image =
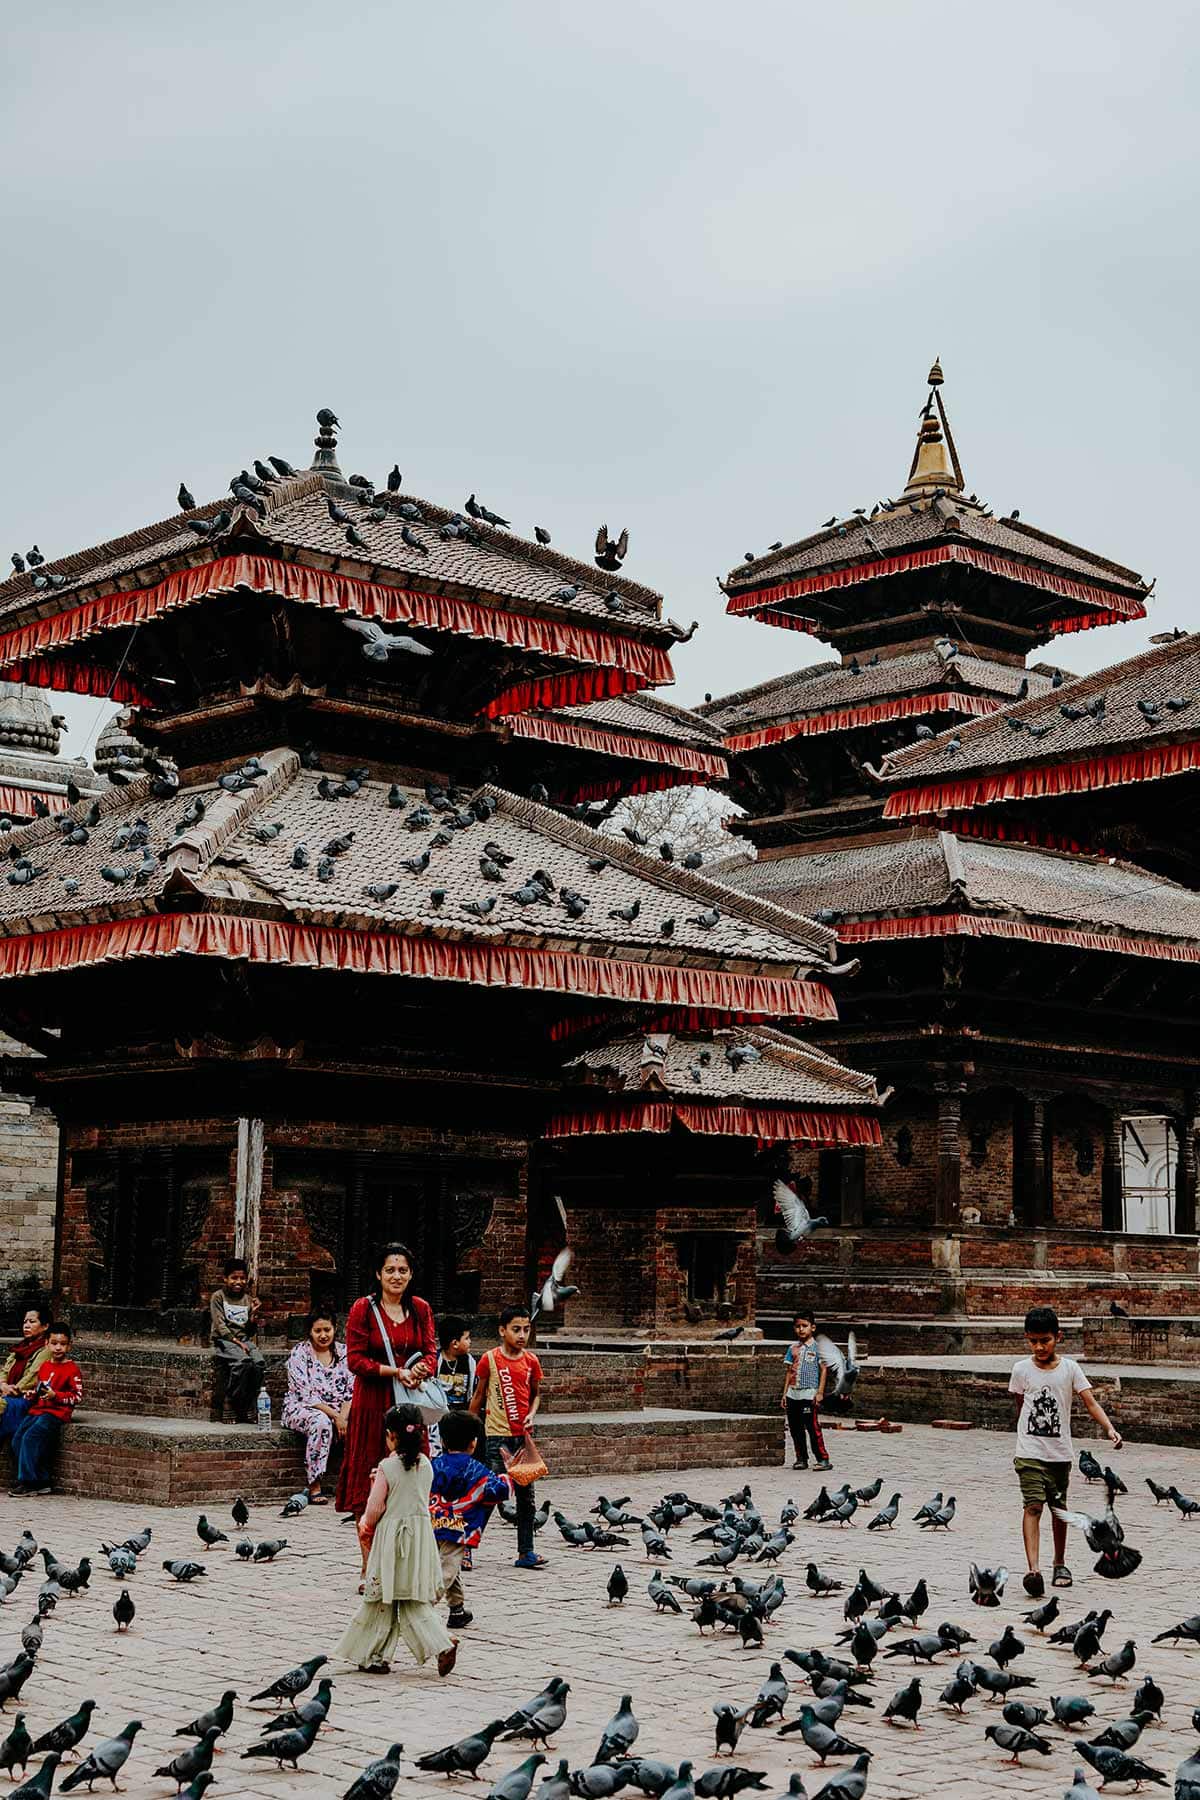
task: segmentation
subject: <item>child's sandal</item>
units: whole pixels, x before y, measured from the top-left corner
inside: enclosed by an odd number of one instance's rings
[[[1052,1587],[1061,1588],[1069,1588],[1073,1586],[1073,1578],[1070,1571],[1066,1566],[1059,1565],[1054,1567],[1052,1574]]]

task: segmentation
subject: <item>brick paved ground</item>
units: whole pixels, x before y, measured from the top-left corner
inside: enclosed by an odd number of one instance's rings
[[[903,1491],[903,1522],[892,1535],[804,1525],[783,1566],[790,1597],[769,1629],[766,1651],[742,1651],[733,1638],[701,1641],[688,1618],[656,1617],[644,1592],[648,1573],[638,1543],[621,1555],[634,1589],[623,1610],[607,1610],[604,1590],[614,1555],[568,1551],[550,1525],[538,1540],[552,1560],[541,1575],[512,1569],[512,1533],[499,1522],[490,1531],[468,1592],[476,1616],[451,1681],[406,1664],[385,1678],[338,1667],[334,1709],[299,1777],[235,1758],[269,1713],[239,1705],[226,1754],[217,1756],[214,1800],[340,1795],[363,1764],[397,1737],[416,1755],[521,1702],[556,1671],[572,1681],[571,1716],[555,1747],[574,1763],[588,1760],[621,1691],[633,1690],[643,1752],[712,1767],[712,1703],[752,1699],[771,1659],[788,1646],[830,1645],[842,1624],[840,1600],[817,1602],[806,1594],[803,1566],[811,1554],[828,1571],[852,1581],[859,1566],[905,1594],[922,1573],[932,1589],[929,1625],[950,1618],[976,1632],[983,1648],[1012,1620],[1030,1645],[1019,1666],[1038,1680],[1031,1697],[1087,1692],[1106,1722],[1124,1716],[1123,1690],[1078,1674],[1070,1652],[1052,1649],[1021,1625],[1019,1523],[1008,1437],[980,1432],[951,1434],[911,1425],[899,1436],[841,1433],[831,1436],[836,1476]],[[138,1714],[147,1723],[123,1784],[133,1796],[171,1793],[150,1771],[173,1750],[171,1732],[233,1684],[244,1697],[302,1657],[331,1649],[356,1601],[353,1535],[325,1508],[281,1526],[273,1509],[256,1511],[251,1532],[288,1535],[292,1545],[274,1566],[243,1566],[226,1549],[206,1556],[210,1576],[192,1587],[177,1587],[160,1569],[162,1555],[197,1552],[194,1511],[135,1511],[124,1505],[59,1498],[23,1502],[0,1498],[0,1544],[10,1545],[26,1522],[64,1559],[95,1551],[98,1541],[152,1523],[155,1540],[131,1586],[139,1608],[132,1632],[117,1638],[109,1612],[118,1584],[99,1573],[89,1594],[60,1604],[23,1703],[36,1733],[67,1714],[84,1694],[97,1698],[101,1733]],[[1200,1651],[1149,1645],[1153,1631],[1200,1608],[1200,1527],[1151,1502],[1142,1480],[1147,1473],[1200,1493],[1200,1453],[1138,1444],[1123,1451],[1118,1464],[1132,1492],[1123,1509],[1129,1538],[1146,1554],[1141,1574],[1116,1585],[1095,1578],[1078,1539],[1072,1549],[1076,1588],[1063,1599],[1066,1618],[1095,1606],[1115,1606],[1107,1648],[1133,1635],[1139,1643],[1137,1676],[1149,1669],[1166,1691],[1165,1723],[1144,1733],[1139,1752],[1169,1774],[1197,1745],[1189,1714],[1200,1701]],[[951,1669],[926,1671],[924,1731],[889,1730],[878,1717],[888,1695],[913,1673],[908,1664],[877,1664],[876,1710],[855,1715],[849,1729],[875,1752],[869,1800],[1004,1794],[1060,1795],[1070,1783],[1073,1755],[1065,1734],[1053,1729],[1054,1755],[1013,1770],[982,1736],[1001,1709],[978,1699],[960,1719],[933,1704]],[[823,1781],[799,1738],[746,1732],[736,1760],[767,1773],[773,1796],[800,1770],[812,1795]],[[622,1486],[641,1507],[675,1485],[711,1502],[741,1483],[740,1472],[690,1470],[676,1481],[662,1474],[630,1476]],[[788,1494],[805,1504],[820,1478],[775,1468],[745,1471],[764,1513],[773,1518]],[[973,1557],[1014,1570],[1009,1596],[997,1611],[976,1610],[967,1601],[967,1565]],[[959,1524],[935,1539],[908,1521],[937,1486],[959,1497]],[[547,1484],[556,1505],[578,1518],[595,1499],[595,1484],[573,1480]],[[18,1597],[0,1611],[0,1652],[8,1661],[32,1606]],[[407,1766],[399,1795],[486,1791],[485,1787],[425,1777]],[[676,1532],[676,1568],[691,1569],[704,1549]],[[515,1746],[500,1748],[485,1768],[493,1778],[521,1757]],[[228,1496],[214,1496],[212,1514],[228,1523]],[[1075,1476],[1074,1494],[1099,1498]],[[803,1678],[794,1674],[793,1715]]]

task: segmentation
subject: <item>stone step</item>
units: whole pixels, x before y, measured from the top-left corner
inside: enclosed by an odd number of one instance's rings
[[[300,1440],[288,1431],[261,1432],[253,1425],[217,1425],[198,1419],[82,1410],[65,1434],[54,1485],[61,1492],[84,1497],[139,1501],[149,1505],[210,1507],[220,1519],[236,1493],[258,1503],[278,1502],[305,1485]],[[536,1437],[553,1476],[588,1477],[601,1471],[637,1472],[673,1468],[715,1468],[779,1464],[782,1454],[782,1426],[777,1412],[772,1416],[651,1407],[607,1412],[562,1412],[539,1419]]]

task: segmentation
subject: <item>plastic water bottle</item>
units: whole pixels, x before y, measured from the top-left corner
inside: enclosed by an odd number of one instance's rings
[[[264,1386],[259,1392],[256,1407],[256,1414],[257,1426],[260,1431],[270,1431],[272,1427],[272,1413],[270,1396]]]

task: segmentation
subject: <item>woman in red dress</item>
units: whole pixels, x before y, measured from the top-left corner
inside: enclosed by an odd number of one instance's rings
[[[391,1243],[382,1250],[374,1294],[355,1300],[348,1314],[345,1334],[347,1363],[356,1378],[335,1502],[337,1511],[361,1516],[369,1494],[371,1472],[386,1453],[383,1421],[386,1410],[394,1404],[393,1379],[406,1388],[417,1386],[436,1366],[437,1349],[433,1313],[428,1303],[411,1292],[413,1269],[411,1252],[403,1244]],[[388,1342],[382,1340],[371,1301],[383,1320]],[[404,1364],[416,1353],[424,1360],[408,1370]]]

